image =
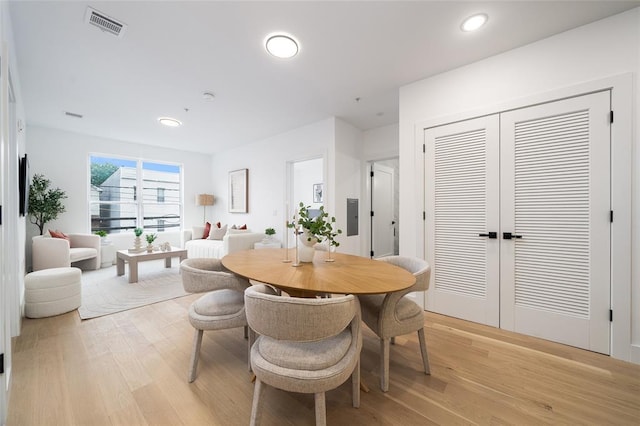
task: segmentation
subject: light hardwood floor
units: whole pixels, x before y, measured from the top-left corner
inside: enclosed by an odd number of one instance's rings
[[[14,340],[13,373],[7,425],[245,425],[249,423],[253,388],[247,369],[246,341],[241,329],[205,333],[197,379],[192,385],[186,382],[193,332],[187,318],[187,307],[198,295],[185,297],[101,318],[81,321],[76,312],[45,319],[24,321],[22,335]],[[431,376],[423,375],[416,335],[398,338],[391,350],[390,391],[382,394],[378,386],[378,342],[366,326],[361,361],[362,379],[370,388],[370,393],[362,393],[360,409],[351,408],[350,382],[327,394],[327,422],[332,425],[456,425],[460,424],[527,425],[553,424],[640,425],[640,366],[614,360],[609,357],[427,312],[425,319],[427,344],[431,363]],[[313,396],[292,394],[270,388],[266,391],[264,421],[266,425],[314,425]]]

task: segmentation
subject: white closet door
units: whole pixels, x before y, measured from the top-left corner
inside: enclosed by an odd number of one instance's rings
[[[506,329],[604,353],[609,353],[610,263],[610,141],[609,118],[610,104],[609,91],[512,111],[501,115],[501,270],[500,275],[501,297],[501,327]],[[503,232],[509,232],[522,238],[503,239]]]
[[[499,118],[495,115],[437,127],[425,130],[425,147],[426,226],[425,251],[432,268],[432,282],[426,298],[427,309],[437,312],[493,326],[499,326],[499,240],[480,235],[499,232]]]

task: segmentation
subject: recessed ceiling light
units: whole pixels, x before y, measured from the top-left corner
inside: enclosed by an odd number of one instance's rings
[[[182,123],[178,120],[173,118],[167,117],[161,117],[157,119],[159,123],[169,127],[178,127],[182,125]]]
[[[202,96],[205,101],[210,101],[214,100],[215,96],[212,92],[203,92]]]
[[[482,12],[481,14],[477,14],[467,18],[463,22],[461,26],[462,31],[468,32],[476,30],[483,26],[488,20],[488,16]]]
[[[295,56],[298,52],[298,43],[293,37],[285,34],[273,34],[268,36],[265,42],[266,50],[272,55],[276,57],[286,59]]]

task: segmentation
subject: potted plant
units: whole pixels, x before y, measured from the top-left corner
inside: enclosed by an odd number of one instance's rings
[[[152,250],[153,252],[153,243],[156,239],[157,238],[157,234],[146,234],[145,238],[148,244],[147,247],[147,251],[151,252]]]
[[[269,241],[273,239],[273,234],[274,236],[276,232],[274,228],[273,228],[270,227],[265,229],[265,233],[266,237],[264,240],[268,242]]]
[[[51,181],[40,174],[34,174],[29,188],[28,211],[30,218],[30,223],[37,225],[42,236],[44,228],[46,223],[56,219],[62,213],[66,210],[62,202],[67,196],[65,192],[59,188],[51,188]]]
[[[319,207],[319,214],[315,217],[310,216],[309,210],[312,206],[306,206],[300,201],[298,212],[294,216],[293,221],[286,226],[293,229],[298,233],[299,239],[303,246],[300,258],[301,262],[308,262],[312,261],[314,250],[308,251],[304,247],[312,248],[317,243],[329,240],[329,250],[332,246],[336,247],[340,244],[334,238],[343,232],[339,229],[334,229],[334,225],[336,221],[335,217],[331,216],[324,210],[324,206]]]
[[[138,252],[144,251],[141,244],[141,238],[140,238],[143,233],[143,229],[138,227],[134,229],[135,240],[134,241],[134,247],[133,249],[129,249],[129,252],[136,253],[140,253]]]
[[[107,245],[109,242],[106,237],[107,237],[108,233],[104,230],[98,230],[94,232],[94,234],[100,236],[101,240],[101,245]]]

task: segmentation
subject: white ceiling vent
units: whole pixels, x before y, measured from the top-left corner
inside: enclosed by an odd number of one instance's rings
[[[126,29],[126,24],[119,22],[103,13],[96,10],[88,6],[85,16],[85,22],[95,26],[103,31],[114,35],[120,38],[122,37]]]

